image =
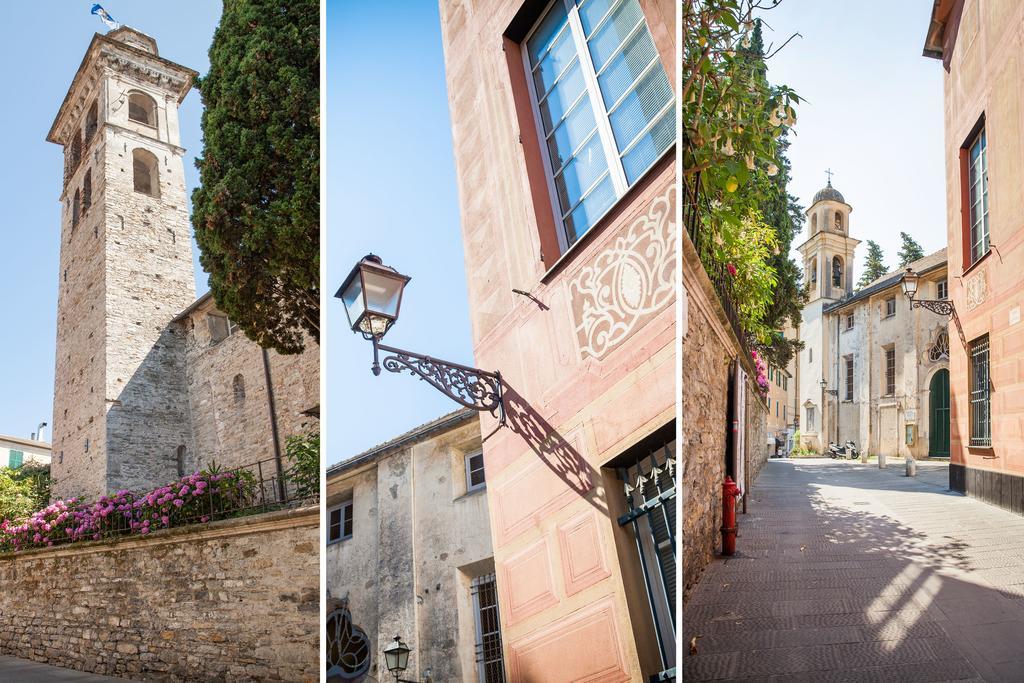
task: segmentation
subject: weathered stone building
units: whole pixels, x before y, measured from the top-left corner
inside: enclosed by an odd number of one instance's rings
[[[296,361],[271,360],[281,369],[272,379],[280,415],[267,409],[261,421],[254,409],[238,410],[234,392],[226,403],[219,403],[239,372],[234,366],[260,352],[253,344],[238,339],[223,347],[232,351],[199,355],[203,333],[195,333],[195,288],[178,110],[197,73],[160,56],[153,38],[126,27],[94,36],[46,139],[64,147],[65,165],[63,188],[53,432],[53,495],[92,498],[114,489],[145,489],[175,479],[183,470],[218,459],[235,464],[273,457],[273,440],[281,441],[300,421],[299,413],[317,406],[318,360],[315,345]],[[269,439],[273,414],[278,424],[277,436]],[[253,379],[241,373],[251,391]]]
[[[385,679],[388,675],[380,652],[398,635],[413,651],[405,678],[420,680],[429,674],[435,681],[499,681],[504,671],[497,608],[497,591],[479,421],[475,411],[463,410],[446,415],[328,469],[327,476],[328,532],[326,554],[328,602],[328,680]],[[358,634],[346,640],[344,633]]]
[[[805,282],[809,293],[798,335],[805,346],[796,358],[799,366],[796,402],[799,409],[801,446],[824,453],[830,442],[843,443],[852,439],[862,453],[901,457],[948,456],[948,374],[949,340],[946,317],[922,308],[913,308],[901,289],[902,269],[890,272],[856,291],[853,286],[855,250],[860,241],[850,237],[850,218],[853,208],[830,183],[816,194],[806,214],[810,235],[798,248],[804,258]],[[945,249],[910,264],[910,268],[922,277],[918,299],[946,299],[948,289]]]
[[[440,9],[476,367],[502,372],[508,426],[499,430],[494,417],[483,415],[484,454],[507,678],[514,681],[565,680],[640,680],[675,676],[676,290],[677,286],[675,125],[676,3],[660,0],[579,3],[514,0],[441,0]]]
[[[949,383],[952,400],[950,408],[950,488],[1024,514],[1024,392],[1024,329],[1021,325],[1024,296],[1024,142],[1024,4],[1010,0],[934,0],[924,47],[925,56],[941,59],[945,69],[944,92],[947,223],[950,295],[963,329],[964,343],[954,336],[950,346]]]

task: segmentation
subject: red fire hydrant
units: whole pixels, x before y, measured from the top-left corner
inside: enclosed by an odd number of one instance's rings
[[[737,528],[736,523],[736,498],[742,495],[742,491],[730,477],[726,476],[723,486],[723,524],[721,529],[722,537],[722,555],[730,556],[735,553]]]

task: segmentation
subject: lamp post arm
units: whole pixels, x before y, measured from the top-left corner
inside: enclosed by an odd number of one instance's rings
[[[372,369],[378,375],[381,367],[390,372],[397,373],[407,371],[425,381],[462,406],[482,412],[486,411],[497,417],[501,425],[506,424],[500,371],[493,372],[442,360],[413,352],[381,344],[378,339],[373,338],[374,362]],[[379,360],[379,352],[386,354]]]
[[[953,302],[948,300],[922,300],[911,298],[911,308],[923,308],[939,315],[943,315],[952,318],[956,326],[961,341],[964,348],[967,349],[967,342],[958,316]]]

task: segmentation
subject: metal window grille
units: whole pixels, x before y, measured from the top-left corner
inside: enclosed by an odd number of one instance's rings
[[[326,620],[327,652],[327,677],[337,676],[344,680],[361,680],[369,670],[371,661],[371,652],[369,640],[364,631],[352,623],[346,600],[342,607],[330,613]]]
[[[989,372],[989,340],[987,335],[970,344],[971,368],[970,407],[971,419],[970,446],[991,447],[990,381]]]
[[[886,395],[895,395],[895,348],[889,348],[885,350],[885,379]]]
[[[986,132],[983,128],[970,147],[969,154],[970,229],[971,263],[977,262],[989,249],[987,148]]]
[[[660,445],[631,467],[620,470],[620,476],[623,480],[627,512],[617,520],[620,526],[629,526],[634,536],[661,655],[663,670],[655,679],[668,680],[674,676],[676,633],[676,548],[675,469],[676,465],[675,440]]]
[[[559,236],[560,246],[566,249],[599,220],[675,141],[675,120],[673,91],[637,0],[582,4],[573,0],[554,0],[524,40],[523,59],[549,174],[550,191],[556,220],[563,229]]]
[[[476,639],[475,658],[478,668],[478,675],[480,683],[505,683],[505,673],[502,650],[498,601],[495,574],[489,574],[473,580],[471,590],[473,599],[476,622]]]
[[[853,401],[854,365],[854,361],[853,356],[849,356],[845,357],[846,383],[845,400],[849,401]]]

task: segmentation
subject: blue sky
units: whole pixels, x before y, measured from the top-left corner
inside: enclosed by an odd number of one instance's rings
[[[5,332],[0,338],[0,374],[4,391],[0,392],[0,433],[28,437],[41,420],[51,424],[59,253],[60,203],[63,158],[61,148],[44,139],[94,33],[108,30],[90,11],[93,2],[81,0],[39,0],[19,5],[16,13],[7,15],[6,34],[0,44],[0,60],[9,66],[8,98],[0,109],[0,128],[6,132],[2,173],[5,192],[3,217],[0,223],[5,275],[0,293],[0,320],[4,320]],[[161,55],[205,74],[208,67],[207,51],[220,15],[220,3],[207,0],[178,0],[174,2],[111,0],[102,4],[116,20],[156,37]],[[181,107],[182,146],[186,147],[185,170],[189,197],[199,178],[192,162],[201,149],[201,101],[197,92],[191,92]],[[206,278],[196,264],[199,292],[206,292]]]
[[[793,168],[790,189],[806,208],[816,191],[825,186],[827,167],[834,171],[832,182],[854,208],[850,220],[850,235],[865,242],[858,246],[855,279],[859,279],[867,249],[866,240],[873,239],[883,248],[887,268],[896,268],[901,230],[912,234],[928,254],[947,245],[943,143],[943,70],[939,61],[921,56],[933,0],[826,2],[819,0],[784,0],[779,7],[765,13],[765,42],[780,45],[796,31],[801,34],[769,61],[769,80],[793,87],[808,102],[801,104],[789,156]],[[794,247],[806,239],[806,231],[794,240]]]
[[[332,297],[353,265],[369,251],[412,278],[405,292],[400,319],[385,339],[388,344],[458,362],[473,363],[457,196],[437,2],[430,0],[395,0],[389,3],[342,1],[327,3],[327,44],[326,191],[327,231],[325,236],[327,289],[325,349],[328,400],[324,419],[328,422],[326,463],[338,462],[458,407],[434,389],[409,375],[371,375],[371,345],[349,330],[341,301]]]

